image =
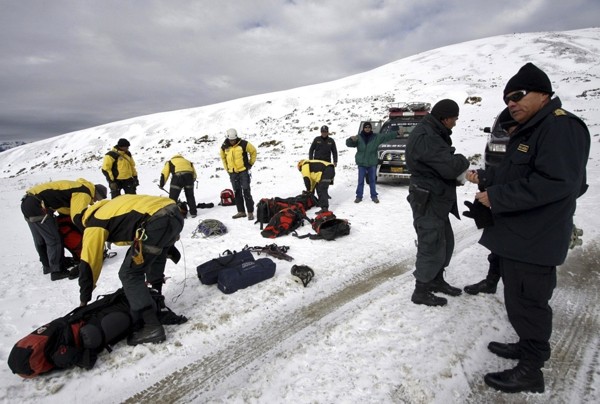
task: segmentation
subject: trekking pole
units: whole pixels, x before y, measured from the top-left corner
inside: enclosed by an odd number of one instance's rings
[[[166,193],[168,194],[170,193],[163,188],[164,187],[158,186],[159,188],[160,189]]]

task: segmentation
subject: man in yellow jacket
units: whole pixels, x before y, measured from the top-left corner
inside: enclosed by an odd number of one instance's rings
[[[82,213],[92,202],[107,198],[107,188],[100,184],[94,184],[82,178],[75,181],[63,180],[49,182],[37,185],[27,190],[26,195],[22,198],[21,207],[22,212],[32,234],[36,250],[43,267],[43,274],[51,273],[51,281],[67,278],[71,273],[61,266],[64,259],[64,249],[61,235],[54,214],[55,212],[70,216],[72,222],[83,232]]]
[[[111,193],[111,198],[115,198],[121,194],[121,189],[126,194],[136,194],[136,189],[139,184],[135,162],[129,150],[130,143],[127,139],[121,138],[111,151],[106,153],[103,160],[102,171],[108,182]]]
[[[318,201],[318,205],[321,209],[317,214],[325,212],[329,210],[329,199],[328,188],[333,182],[335,175],[335,167],[333,163],[321,160],[300,160],[297,165],[298,170],[300,171],[303,177],[306,189],[309,193],[317,192]]]
[[[254,202],[251,194],[250,183],[250,175],[249,171],[256,161],[257,150],[254,146],[245,140],[239,139],[236,129],[228,129],[226,133],[226,141],[221,145],[220,154],[225,170],[229,173],[232,186],[235,196],[235,201],[238,212],[232,217],[235,219],[248,216],[248,220],[254,220]],[[244,201],[246,206],[245,210],[244,206]],[[248,214],[246,215],[246,209]]]
[[[102,269],[105,242],[130,246],[119,271],[119,276],[134,319],[143,321],[143,327],[133,333],[128,340],[128,344],[133,345],[149,342],[162,342],[166,338],[164,329],[157,316],[157,309],[146,282],[161,293],[164,280],[164,272],[167,258],[172,258],[175,263],[179,260],[179,253],[174,246],[184,226],[183,216],[175,202],[169,198],[144,195],[123,195],[116,199],[102,201],[86,209],[83,215],[83,223],[85,227],[81,259],[79,268],[80,302],[82,306],[86,305],[91,299]]]
[[[177,202],[181,192],[184,188],[187,204],[192,218],[197,217],[197,208],[194,193],[194,183],[197,177],[196,171],[192,163],[179,154],[175,154],[170,160],[166,162],[160,176],[159,186],[162,190],[170,175],[172,177],[169,189],[169,198]]]

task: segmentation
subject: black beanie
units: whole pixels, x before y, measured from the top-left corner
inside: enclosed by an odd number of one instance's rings
[[[443,99],[435,104],[431,111],[431,114],[440,121],[446,118],[458,117],[459,113],[459,108],[458,104],[454,101],[450,99]]]
[[[531,63],[528,63],[523,66],[520,69],[507,83],[503,93],[503,97],[512,92],[520,90],[535,91],[552,95],[553,94],[551,82],[547,75],[535,65]]]
[[[122,138],[118,140],[117,147],[128,147],[130,146],[130,142],[126,139]]]

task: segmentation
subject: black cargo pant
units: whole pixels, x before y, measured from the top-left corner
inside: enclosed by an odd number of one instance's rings
[[[328,188],[333,182],[335,175],[335,171],[334,166],[327,166],[323,171],[320,180],[315,189],[318,197],[318,206],[323,209],[327,210],[329,206],[329,199]]]
[[[504,288],[505,304],[509,320],[519,338],[519,346],[522,353],[521,361],[529,363],[540,368],[550,358],[551,350],[549,342],[552,331],[552,310],[549,303],[556,285],[556,267],[550,266],[543,266],[515,261],[501,256],[499,262]]]
[[[189,172],[183,173],[177,173],[173,174],[170,184],[169,193],[169,198],[177,202],[183,188],[185,195],[189,211],[191,215],[197,215],[197,209],[195,197],[194,192],[194,182],[193,173]]]
[[[246,212],[250,213],[254,212],[254,204],[253,199],[251,194],[250,181],[250,176],[247,170],[237,173],[230,173],[230,179],[235,196],[235,202],[238,212]],[[246,206],[246,210],[244,207],[244,202]]]
[[[142,243],[143,263],[137,264],[132,260],[136,252],[134,248],[130,247],[119,271],[119,277],[123,285],[124,291],[129,302],[132,312],[139,312],[153,306],[154,302],[146,285],[146,280],[150,283],[161,281],[164,277],[164,273],[168,250],[178,239],[184,224],[183,217],[174,203],[158,211],[147,220],[144,226],[147,238]]]
[[[34,241],[34,245],[40,260],[46,272],[60,272],[62,267],[61,264],[64,257],[64,245],[52,210],[44,210],[41,205],[41,201],[34,196],[30,195],[26,195],[22,200],[21,207],[22,212],[31,232]]]

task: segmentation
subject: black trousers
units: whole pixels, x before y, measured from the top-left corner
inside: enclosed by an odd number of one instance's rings
[[[194,179],[192,173],[186,173],[182,174],[174,174],[170,183],[169,194],[169,198],[177,202],[183,188],[185,195],[189,210],[191,215],[197,215],[197,209],[195,197],[194,192]]]
[[[541,368],[545,362],[550,358],[551,350],[549,342],[552,331],[552,310],[549,303],[556,285],[556,266],[543,266],[515,261],[501,256],[499,262],[504,288],[505,303],[508,317],[519,338],[519,344],[522,354],[521,361],[530,363]]]
[[[247,170],[237,173],[230,173],[230,179],[235,196],[235,202],[238,212],[246,212],[250,213],[254,212],[254,202],[251,194],[250,181],[250,176]],[[244,202],[246,206],[246,210],[244,207]]]
[[[318,197],[318,206],[322,208],[327,210],[329,206],[329,199],[328,188],[333,182],[335,175],[335,171],[334,166],[327,166],[324,170],[321,176],[320,182],[316,185],[315,189]]]

